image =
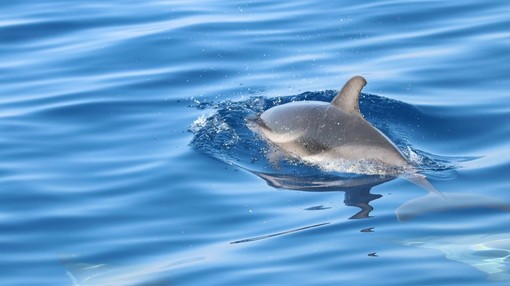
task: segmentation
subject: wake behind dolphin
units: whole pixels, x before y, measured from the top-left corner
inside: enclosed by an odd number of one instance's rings
[[[382,174],[392,176],[401,176],[431,192],[438,193],[436,189],[430,184],[424,176],[417,173],[415,168],[402,154],[393,142],[364,118],[359,109],[359,99],[362,88],[367,84],[366,80],[360,76],[355,76],[349,80],[330,103],[318,101],[307,101],[293,102],[273,107],[261,113],[257,119],[253,121],[252,128],[268,141],[289,155],[309,163],[328,169],[335,168],[335,162],[346,162],[356,167],[352,169],[353,173],[370,174]],[[362,168],[369,163],[370,168]]]

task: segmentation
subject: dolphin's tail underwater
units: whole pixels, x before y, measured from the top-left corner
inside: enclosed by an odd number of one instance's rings
[[[417,173],[413,173],[411,174],[407,174],[402,177],[419,186],[425,189],[429,192],[427,195],[403,203],[395,212],[399,221],[406,221],[424,214],[439,212],[455,211],[459,211],[467,209],[479,209],[494,210],[510,212],[510,205],[504,201],[496,198],[481,195],[465,193],[452,193],[440,192],[428,181],[424,175]]]

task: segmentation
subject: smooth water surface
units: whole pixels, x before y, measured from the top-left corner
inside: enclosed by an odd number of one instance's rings
[[[510,204],[510,64],[510,2],[504,1],[218,1],[3,1],[0,5],[0,285],[501,285],[510,284],[510,214],[504,206]],[[246,127],[247,119],[272,106],[295,100],[330,100],[347,79],[358,74],[369,80],[360,104],[364,116],[395,142],[407,158],[421,169],[437,189],[465,204],[449,209],[434,208],[434,201],[419,205],[415,218],[399,222],[394,211],[427,193],[404,179],[375,178],[349,174],[331,174],[295,160],[281,160],[279,168],[270,164],[268,145]]]

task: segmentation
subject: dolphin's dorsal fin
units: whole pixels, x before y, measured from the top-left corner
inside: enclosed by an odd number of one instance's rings
[[[359,105],[359,98],[362,88],[366,85],[367,81],[361,76],[355,76],[348,80],[338,94],[331,102],[331,104],[341,109],[346,112],[351,113],[360,114]]]

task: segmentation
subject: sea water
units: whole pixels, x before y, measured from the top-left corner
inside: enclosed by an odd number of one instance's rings
[[[510,215],[503,206],[510,203],[510,64],[510,3],[506,1],[215,1],[2,1],[0,29],[0,285],[461,285],[509,285]],[[368,81],[359,105],[366,119],[392,139],[409,161],[416,164],[438,190],[450,196],[493,199],[494,205],[482,199],[452,208],[434,208],[435,201],[422,205],[412,220],[400,221],[395,212],[400,206],[426,195],[426,191],[403,179],[352,174],[347,167],[334,174],[292,158],[278,158],[278,164],[273,164],[271,147],[247,127],[248,119],[273,106],[299,100],[329,101],[349,77],[362,74]]]

